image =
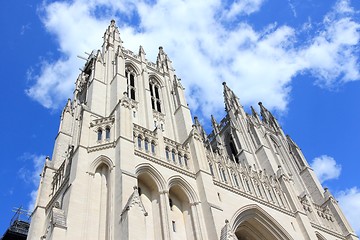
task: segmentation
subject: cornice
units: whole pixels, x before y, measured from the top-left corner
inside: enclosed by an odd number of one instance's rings
[[[231,187],[218,181],[214,180],[213,181],[214,185],[216,185],[232,192],[247,198],[262,204],[269,207],[286,214],[292,217],[295,217],[294,213],[291,212],[280,207],[258,198],[241,191],[237,189]]]
[[[334,231],[321,226],[313,222],[310,222],[311,226],[319,230],[327,233],[341,239],[347,239],[344,236],[339,233],[338,233]]]
[[[151,156],[140,151],[135,149],[135,155],[151,161],[158,164],[173,170],[188,176],[192,178],[196,179],[196,175],[186,170],[176,166],[163,161],[157,158]]]

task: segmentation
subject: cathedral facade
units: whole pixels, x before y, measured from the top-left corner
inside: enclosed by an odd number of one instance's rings
[[[68,100],[62,112],[59,132],[56,139],[52,157],[47,157],[41,176],[37,199],[27,239],[52,239],[56,240],[97,239],[135,240],[139,239],[188,240],[325,240],[354,240],[358,239],[331,193],[322,187],[296,143],[282,131],[281,127],[270,111],[260,102],[260,114],[253,109],[251,113],[245,112],[234,92],[223,82],[223,91],[226,115],[220,122],[211,117],[213,131],[208,135],[196,117],[192,119],[180,79],[176,76],[171,61],[161,46],[155,63],[147,60],[145,50],[140,46],[138,55],[124,48],[114,20],[105,31],[102,49],[91,53],[76,82],[73,98]]]

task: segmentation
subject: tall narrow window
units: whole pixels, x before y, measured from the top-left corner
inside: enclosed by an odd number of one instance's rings
[[[178,158],[180,166],[181,164],[182,166],[182,157],[180,153],[179,152]]]
[[[170,156],[168,155],[170,155],[169,150],[167,147],[165,150],[166,156],[166,160],[170,161],[169,160]]]
[[[140,135],[138,137],[138,148],[140,149],[142,146],[141,147],[142,143],[142,139]]]
[[[162,110],[160,96],[160,86],[155,79],[151,79],[149,85],[150,90],[151,100],[152,109],[156,111],[161,112]]]
[[[153,140],[151,143],[151,150],[152,154],[155,154],[155,143]]]
[[[238,152],[234,142],[233,137],[230,138],[230,142],[229,146],[230,144],[230,149],[233,156],[234,161],[237,163],[239,163],[237,155],[238,155]]]
[[[236,175],[234,172],[233,177],[234,181],[237,188],[239,188],[239,183]]]
[[[148,151],[149,149],[149,142],[147,138],[145,138],[144,145],[145,151]]]
[[[221,169],[222,173],[224,182],[227,182],[225,171],[222,167]]]
[[[172,158],[174,165],[176,162],[176,154],[174,149],[172,152]]]
[[[172,221],[172,224],[173,232],[176,232],[176,225],[175,221]]]
[[[246,185],[249,193],[250,192],[251,194],[251,189],[249,184],[249,180],[247,179],[245,179]]]
[[[106,137],[106,140],[109,140],[110,138],[110,127],[106,127],[106,131],[105,129],[106,135],[105,133]]]
[[[102,129],[98,129],[97,136],[97,140],[100,141],[102,140]]]
[[[125,73],[125,76],[127,80],[127,89],[128,97],[132,99],[133,100],[135,100],[136,97],[135,96],[136,89],[135,86],[135,73],[129,69],[127,69]]]

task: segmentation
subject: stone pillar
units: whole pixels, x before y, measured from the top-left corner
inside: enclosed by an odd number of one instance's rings
[[[198,202],[193,202],[195,203],[190,203],[191,209],[191,216],[192,218],[195,236],[195,239],[198,240],[202,240],[202,233],[201,229],[200,220],[198,212]]]
[[[171,238],[170,231],[170,227],[169,229],[170,224],[168,208],[169,204],[169,192],[166,190],[164,190],[159,192],[160,194],[160,211],[161,217],[162,231],[163,239],[166,240],[170,240]]]

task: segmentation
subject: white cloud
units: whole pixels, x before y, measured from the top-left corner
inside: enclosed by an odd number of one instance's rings
[[[40,155],[25,153],[21,158],[25,160],[29,160],[32,161],[32,167],[30,168],[26,168],[24,167],[18,170],[18,177],[24,181],[26,183],[30,183],[33,188],[29,195],[30,196],[30,200],[28,204],[28,210],[32,211],[34,208],[36,200],[38,187],[40,180],[40,175],[42,171],[45,161],[45,155]]]
[[[354,187],[350,189],[347,189],[336,194],[336,198],[338,201],[341,208],[353,229],[357,234],[358,235],[360,235],[360,223],[359,219],[360,213],[360,190],[356,187]]]
[[[224,9],[220,0],[201,1],[159,0],[155,2],[129,0],[116,4],[109,0],[75,0],[70,2],[54,1],[43,6],[43,22],[47,31],[51,33],[59,43],[60,58],[54,61],[43,61],[40,73],[34,77],[34,84],[26,90],[27,94],[47,108],[58,108],[71,94],[79,69],[83,64],[76,56],[100,47],[104,30],[109,23],[109,16],[113,16],[117,21],[125,47],[137,52],[139,45],[143,45],[149,60],[155,61],[158,47],[162,45],[173,62],[179,76],[187,90],[188,100],[192,110],[207,117],[211,114],[221,113],[223,109],[223,100],[220,90],[221,82],[225,81],[240,97],[242,104],[248,105],[263,101],[269,109],[286,110],[291,89],[291,82],[294,77],[306,71],[312,73],[320,86],[331,87],[337,84],[360,79],[356,49],[359,43],[359,35],[360,25],[351,18],[351,8],[348,1],[338,1],[341,6],[340,10],[334,10],[325,16],[320,28],[313,30],[312,37],[306,41],[299,41],[297,32],[303,29],[295,29],[289,26],[271,23],[262,30],[256,30],[247,22],[230,23],[218,17],[227,15],[232,18],[240,14],[250,14],[260,9],[264,1],[236,1],[229,5],[229,9]],[[135,21],[137,26],[130,24]]]
[[[234,1],[231,5],[229,10],[226,12],[225,13],[225,17],[230,19],[235,17],[238,15],[248,15],[253,13],[259,10],[264,0],[237,0],[239,1]]]
[[[319,179],[321,183],[327,180],[336,179],[340,176],[341,170],[341,165],[337,164],[334,158],[331,157],[326,155],[322,155],[322,156],[316,158],[312,161],[311,166]]]

